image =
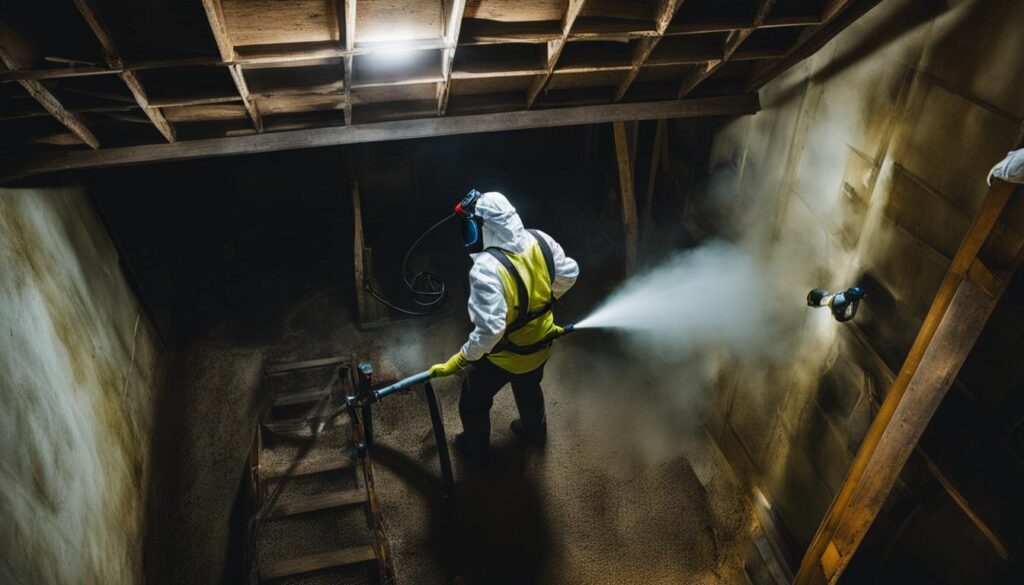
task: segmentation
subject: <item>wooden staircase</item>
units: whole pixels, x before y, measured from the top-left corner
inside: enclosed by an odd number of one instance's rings
[[[271,397],[255,435],[251,455],[256,497],[250,532],[249,565],[255,572],[249,582],[304,585],[317,583],[364,584],[388,584],[393,576],[387,542],[373,488],[371,461],[356,450],[358,432],[343,407],[353,387],[351,369],[341,357],[273,364],[264,367],[265,379]]]

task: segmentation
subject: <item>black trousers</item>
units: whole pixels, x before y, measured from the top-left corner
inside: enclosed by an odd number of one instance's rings
[[[543,393],[540,384],[543,377],[544,364],[532,371],[524,374],[514,374],[498,367],[485,358],[473,363],[470,372],[463,382],[459,403],[459,412],[463,427],[465,445],[468,450],[484,454],[489,450],[490,434],[490,412],[494,397],[505,385],[511,383],[513,393],[525,433],[539,440],[546,436],[546,422]]]

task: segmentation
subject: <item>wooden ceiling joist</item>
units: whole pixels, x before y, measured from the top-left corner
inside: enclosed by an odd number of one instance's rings
[[[442,75],[446,78],[438,86],[438,99],[437,116],[443,116],[446,112],[450,91],[452,72],[452,67],[462,24],[466,4],[466,0],[447,0],[443,3],[447,7],[450,3],[444,39],[451,47],[444,49],[442,68]]]
[[[109,68],[120,71],[119,75],[132,94],[135,100],[154,126],[168,142],[174,142],[175,138],[174,130],[164,117],[159,108],[152,106],[143,87],[134,71],[124,70],[124,62],[115,45],[112,36],[101,15],[92,0],[73,0],[76,7],[90,28],[100,44],[104,58]]]
[[[236,109],[216,105],[242,105],[257,134],[265,129],[263,105],[287,96],[327,96],[329,101],[296,101],[274,114],[275,122],[266,129],[345,125],[400,119],[590,105],[670,99],[688,95],[703,83],[702,94],[728,93],[747,84],[747,93],[812,51],[840,24],[873,0],[781,0],[775,15],[768,12],[775,0],[535,0],[516,2],[465,0],[407,0],[399,11],[394,3],[371,0],[201,0],[207,21],[181,35],[180,44],[171,28],[178,20],[142,20],[153,0],[134,0],[135,10],[105,15],[117,28],[106,27],[96,9],[100,0],[74,0],[102,47],[67,47],[79,60],[57,60],[53,54],[21,62],[13,71],[0,68],[0,82],[21,82],[78,136],[89,132],[76,112],[102,113],[104,108],[130,104],[142,110],[167,141],[175,139],[173,123],[188,118],[188,107],[202,111],[182,136],[187,139],[235,135],[248,131],[237,117],[205,114]],[[136,141],[137,112],[114,111],[100,119],[112,140]],[[41,115],[44,109],[13,104],[0,115],[0,122]],[[54,32],[38,24],[43,46],[55,46]],[[130,64],[116,50],[111,31],[123,37]],[[177,3],[162,3],[160,10],[191,12]],[[113,74],[122,79],[129,92],[101,77]],[[78,107],[61,110],[55,99],[69,94],[68,105]],[[180,107],[172,121],[162,109]],[[728,61],[745,62],[727,68]]]
[[[628,120],[646,120],[668,118],[742,115],[756,113],[759,107],[756,93],[722,97],[550,109],[461,116],[452,116],[261,134],[228,138],[210,139],[89,151],[0,157],[0,182],[46,172],[254,153],[437,136],[604,123]]]
[[[831,0],[824,9],[819,23],[804,29],[794,46],[778,59],[766,62],[757,69],[746,86],[746,91],[755,91],[802,60],[814,54],[848,26],[879,4],[882,0]]]
[[[633,54],[632,65],[629,71],[620,83],[616,90],[614,100],[616,102],[620,101],[638,75],[641,67],[646,63],[651,53],[663,36],[676,12],[684,0],[659,0],[658,11],[656,18],[656,29],[657,35],[651,38],[642,39],[635,48]]]
[[[78,116],[67,108],[40,80],[24,79],[17,81],[47,112],[61,123],[84,143],[94,149],[99,148],[100,142],[91,131]],[[9,70],[30,69],[35,63],[36,50],[26,35],[5,20],[0,17],[0,65]]]
[[[223,62],[233,62],[236,57],[236,52],[225,22],[223,7],[220,0],[202,0],[203,5],[210,27]],[[251,120],[257,132],[263,132],[263,123],[258,109],[249,91],[241,65],[237,64],[228,65],[232,80]]]
[[[722,58],[705,64],[696,68],[681,81],[676,95],[681,98],[687,95],[724,65],[750,36],[756,30],[764,24],[777,0],[756,0],[758,6],[751,27],[734,30],[728,34],[724,45]]]
[[[573,26],[583,7],[586,0],[569,0],[566,12],[562,20],[561,35],[559,39],[547,43],[547,57],[545,74],[537,77],[528,90],[526,104],[527,109],[533,106],[537,98],[547,85],[558,62],[560,56],[567,42]]]
[[[344,0],[344,45],[347,53],[343,60],[343,72],[345,97],[344,108],[344,117],[346,126],[350,126],[352,122],[352,100],[351,93],[353,78],[354,57],[352,53],[355,47],[357,0]]]

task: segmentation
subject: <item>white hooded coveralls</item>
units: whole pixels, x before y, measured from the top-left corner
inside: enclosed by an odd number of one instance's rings
[[[461,349],[463,356],[470,361],[476,361],[485,356],[502,339],[506,326],[507,306],[504,295],[504,286],[499,273],[499,262],[488,253],[471,254],[474,263],[469,273],[470,291],[468,310],[474,329]],[[497,247],[515,254],[525,253],[532,244],[534,238],[524,227],[515,209],[503,194],[496,192],[486,192],[476,203],[475,212],[483,221],[482,238],[483,247]],[[574,285],[579,273],[579,267],[573,259],[567,257],[563,249],[553,238],[538,230],[550,248],[553,256],[555,273],[551,289],[554,299],[558,299]]]

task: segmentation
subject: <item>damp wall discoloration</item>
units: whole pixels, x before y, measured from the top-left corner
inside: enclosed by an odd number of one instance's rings
[[[150,438],[156,394],[164,373],[163,349],[120,271],[117,253],[83,190],[69,186],[37,189],[0,189],[0,439],[5,447],[0,457],[0,583],[137,583],[142,581],[142,539]]]
[[[709,424],[720,445],[769,499],[774,514],[798,560],[837,490],[877,408],[909,348],[963,234],[986,192],[985,178],[990,168],[1016,143],[1024,113],[1019,89],[1024,86],[1024,68],[1014,56],[1024,54],[1024,4],[1013,0],[968,1],[889,0],[870,12],[817,53],[762,89],[760,114],[732,121],[717,134],[711,154],[711,173],[736,175],[723,192],[704,193],[731,206],[746,240],[754,240],[772,265],[791,267],[776,276],[794,284],[793,312],[800,315],[790,365],[773,364],[767,372],[754,363],[722,383],[709,411]],[[800,293],[814,287],[841,288],[864,285],[870,293],[854,323],[841,325],[821,313],[804,309]],[[983,250],[982,259],[997,267],[1024,239],[1024,203],[1017,197],[1004,214],[996,243]],[[980,570],[983,561],[935,571]]]

